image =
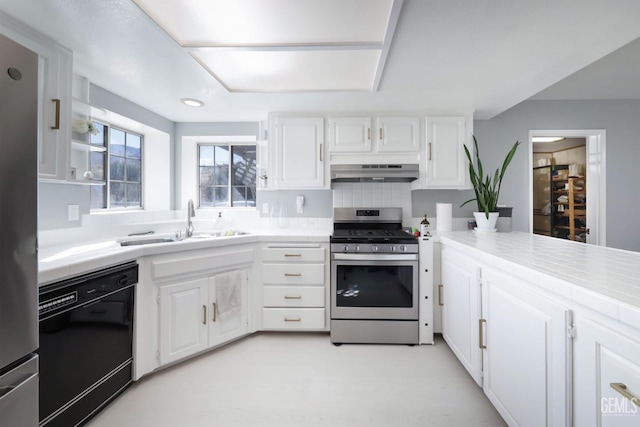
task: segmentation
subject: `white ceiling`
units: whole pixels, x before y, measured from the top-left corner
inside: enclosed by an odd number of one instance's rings
[[[589,84],[593,97],[609,99],[633,96],[638,84],[638,40],[629,46],[636,54],[634,62],[624,56],[626,48],[611,55],[613,65],[593,65],[580,72],[583,68],[640,37],[637,19],[640,14],[640,2],[636,0],[529,1],[491,0],[404,0],[378,91],[279,93],[230,93],[181,46],[130,0],[0,0],[1,10],[33,27],[74,51],[74,70],[98,85],[174,121],[227,121],[264,119],[270,111],[422,111],[437,114],[472,114],[479,119],[489,118],[559,82],[556,86],[538,95],[542,99],[570,98],[577,92],[586,93],[581,84]],[[193,108],[182,105],[179,100],[186,97],[202,99],[206,107]],[[617,72],[615,86],[601,76],[610,68]],[[234,17],[222,14],[224,19],[233,22]],[[570,83],[575,77],[584,83]]]

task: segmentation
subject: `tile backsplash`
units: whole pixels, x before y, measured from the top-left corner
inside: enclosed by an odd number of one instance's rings
[[[412,214],[411,183],[367,183],[333,183],[333,207],[401,207],[403,210],[403,222],[411,218]]]

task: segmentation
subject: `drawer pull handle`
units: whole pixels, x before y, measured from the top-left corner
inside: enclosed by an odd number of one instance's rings
[[[284,276],[289,277],[298,277],[302,275],[301,273],[284,273]]]
[[[52,99],[52,101],[55,105],[55,125],[50,127],[53,130],[59,130],[60,128],[60,99]]]
[[[303,297],[302,296],[298,295],[297,296],[293,296],[285,295],[284,297],[285,299],[294,300],[299,300]]]
[[[213,313],[212,320],[214,322],[216,322],[217,318],[217,304],[218,303],[214,302],[212,304],[212,309]]]
[[[286,322],[300,322],[301,320],[301,318],[299,317],[294,317],[296,318],[290,317],[285,317],[284,320]]]
[[[295,254],[285,253],[284,256],[287,257],[300,257],[303,255],[299,253]]]
[[[443,289],[443,285],[441,284],[442,285],[438,285],[438,304],[439,306],[443,306],[443,301],[442,297]]]
[[[639,398],[629,391],[624,383],[610,383],[610,386],[620,394],[631,401],[634,404],[639,407],[640,407],[640,398]]]
[[[202,322],[205,326],[207,322],[207,317],[206,313],[207,309],[206,305],[204,305],[202,306],[203,310],[203,318]]]

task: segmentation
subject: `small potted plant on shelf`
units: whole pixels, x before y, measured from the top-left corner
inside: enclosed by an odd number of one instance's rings
[[[504,160],[501,169],[497,169],[493,175],[487,174],[485,177],[482,163],[479,156],[478,144],[475,136],[473,136],[475,152],[475,166],[471,155],[466,145],[464,147],[469,167],[469,173],[475,194],[475,198],[469,200],[463,203],[461,207],[475,200],[477,204],[478,211],[474,213],[478,230],[495,231],[495,227],[498,216],[497,206],[502,180],[509,165],[520,143],[516,141]]]

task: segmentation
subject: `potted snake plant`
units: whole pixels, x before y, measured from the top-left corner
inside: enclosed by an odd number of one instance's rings
[[[478,144],[477,139],[473,136],[475,152],[475,166],[470,152],[465,144],[464,148],[468,163],[470,179],[475,193],[475,198],[468,200],[461,205],[461,207],[473,201],[476,201],[478,210],[474,214],[478,230],[495,231],[495,227],[498,216],[497,206],[502,180],[505,174],[507,168],[515,154],[517,148],[520,143],[516,141],[504,160],[501,168],[496,170],[493,175],[489,174],[485,175],[479,155]]]

